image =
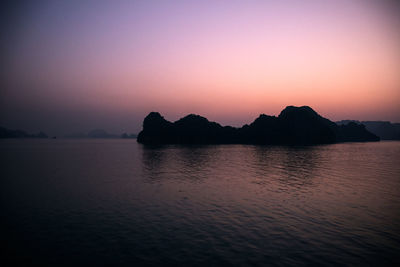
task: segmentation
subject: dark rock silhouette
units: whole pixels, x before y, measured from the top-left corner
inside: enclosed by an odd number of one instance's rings
[[[392,123],[388,121],[366,121],[346,120],[342,120],[342,121],[335,122],[339,125],[347,124],[351,122],[358,124],[363,124],[368,131],[380,137],[380,139],[385,140],[400,140],[400,123]]]
[[[353,122],[357,124],[361,124],[361,122],[357,120],[342,120],[340,121],[339,121],[334,122],[338,125],[345,125],[351,122]]]
[[[331,143],[353,141],[379,141],[379,138],[366,130],[364,125],[359,125],[355,123],[351,123],[340,126],[333,122],[321,116],[308,106],[297,107],[289,106],[282,111],[278,117],[265,115],[261,115],[253,122],[240,128],[236,128],[228,126],[222,126],[215,122],[210,122],[205,118],[198,115],[191,114],[173,123],[166,120],[157,112],[151,112],[144,120],[143,125],[143,129],[137,137],[137,142],[145,144],[233,144],[237,143],[248,144],[275,144],[298,145],[324,144]]]
[[[362,121],[362,125],[363,123],[365,125],[367,130],[375,134],[384,140],[400,140],[400,123],[393,123],[386,121]]]
[[[359,141],[363,142],[364,141],[378,141],[379,137],[374,134],[370,132],[366,129],[365,125],[361,124],[357,124],[353,122],[351,122],[345,125],[340,125],[338,129],[339,129],[338,134],[338,140],[342,142]]]
[[[5,138],[47,138],[49,137],[45,134],[46,133],[40,132],[37,134],[30,134],[24,131],[20,130],[12,130],[4,128],[5,127],[0,127],[0,138],[4,139]]]
[[[247,127],[243,127],[239,130],[243,133],[241,134],[246,139],[246,143],[269,144],[307,144],[330,143],[334,143],[336,140],[335,132],[330,121],[320,116],[313,110],[309,107],[305,106],[301,107],[288,106],[282,111],[278,117],[273,116],[261,115],[251,124]]]

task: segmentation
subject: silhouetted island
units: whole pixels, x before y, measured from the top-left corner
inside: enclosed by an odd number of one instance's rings
[[[40,132],[37,134],[30,134],[22,130],[12,130],[2,127],[0,127],[0,139],[11,138],[48,138],[48,137],[45,133],[41,132]]]
[[[379,137],[383,140],[400,140],[400,123],[392,123],[388,121],[360,121],[362,122],[355,120],[344,120],[336,122],[338,125],[347,124],[350,122],[352,122],[365,125],[366,129]]]
[[[293,145],[328,144],[328,143],[349,142],[379,141],[379,137],[367,131],[364,125],[352,122],[343,125],[339,125],[321,116],[308,106],[296,107],[292,106],[288,106],[277,116],[270,116],[262,114],[252,123],[239,128],[228,126],[222,126],[215,122],[211,122],[207,119],[198,115],[191,114],[172,123],[166,120],[157,112],[151,112],[144,120],[143,125],[143,129],[139,134],[137,138],[138,142],[144,144],[270,144]]]

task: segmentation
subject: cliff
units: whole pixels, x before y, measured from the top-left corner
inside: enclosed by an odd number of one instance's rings
[[[138,134],[137,142],[145,144],[259,144],[305,145],[355,141],[379,141],[379,138],[365,129],[365,126],[354,123],[349,123],[345,125],[339,125],[321,116],[311,108],[307,106],[298,107],[288,106],[277,116],[270,116],[262,114],[253,122],[240,128],[236,128],[228,126],[222,126],[215,122],[211,122],[207,119],[198,115],[191,114],[174,122],[170,122],[166,120],[157,112],[152,112],[144,119],[143,126],[143,130]]]

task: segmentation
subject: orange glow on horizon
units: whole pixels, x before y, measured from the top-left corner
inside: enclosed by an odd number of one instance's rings
[[[158,111],[173,121],[188,113],[199,114],[222,123],[232,123],[239,125],[249,122],[261,113],[276,115],[287,105],[308,105],[331,120],[347,119],[400,121],[400,31],[400,19],[388,5],[368,1],[313,1],[293,2],[205,3],[201,5],[195,2],[162,4],[146,3],[133,7],[126,3],[103,4],[77,12],[71,3],[71,13],[50,4],[44,9],[32,9],[21,24],[27,26],[17,29],[7,57],[7,85],[2,92],[3,105],[18,109],[51,110],[55,114],[77,110],[95,113],[100,111],[112,114],[129,114],[137,117],[136,122],[150,111]]]

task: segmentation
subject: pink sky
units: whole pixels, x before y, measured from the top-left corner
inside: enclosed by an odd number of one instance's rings
[[[241,125],[250,122],[261,113],[276,115],[287,105],[309,105],[322,115],[332,120],[351,119],[400,121],[400,15],[399,9],[388,1],[349,0],[327,1],[310,0],[306,1],[174,1],[107,2],[73,2],[57,3],[45,1],[19,7],[17,16],[8,23],[9,34],[6,45],[6,82],[1,92],[2,110],[1,123],[13,127],[49,130],[50,132],[81,131],[99,127],[112,131],[140,131],[142,118],[150,111],[160,111],[167,119],[174,120],[189,113],[196,113],[225,124]]]

